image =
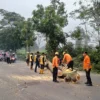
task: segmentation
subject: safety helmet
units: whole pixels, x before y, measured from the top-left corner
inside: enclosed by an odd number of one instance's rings
[[[59,53],[57,52],[55,52],[55,55],[59,55]]]
[[[63,56],[65,53],[67,52],[63,52]]]

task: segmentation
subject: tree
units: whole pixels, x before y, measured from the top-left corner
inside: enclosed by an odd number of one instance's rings
[[[89,31],[87,25],[88,27],[88,17],[85,15],[88,14],[88,10],[87,12],[88,6],[83,5],[82,1],[79,1],[79,5],[80,5],[79,9],[77,9],[71,12],[70,14],[72,18],[79,19],[83,22],[80,24],[84,26],[84,33],[85,31],[84,39],[85,41],[84,42],[86,48],[88,45],[89,35]],[[75,4],[76,4],[76,3],[75,2]]]
[[[88,19],[92,19],[90,21],[91,28],[92,26],[93,28],[98,34],[98,38],[97,38],[99,45],[100,48],[100,2],[97,0],[93,0],[95,1],[92,0],[93,3],[93,5],[94,6],[90,7],[89,12],[89,16],[90,18]]]
[[[78,20],[79,19],[83,21],[82,25],[83,23],[85,26],[85,32],[89,35],[91,33],[93,37],[93,34],[95,38],[96,35],[96,33],[95,35],[93,31],[93,33],[88,31],[87,29],[87,25],[89,25],[98,33],[98,37],[100,37],[100,2],[97,0],[91,0],[91,2],[87,0],[84,1],[84,2],[80,0],[79,2],[80,8],[75,10],[71,12],[71,16],[75,18],[75,16]],[[99,46],[100,48],[100,39],[99,38],[95,40],[98,40]],[[86,3],[84,3],[85,1]],[[87,3],[87,5],[85,4]]]
[[[33,28],[32,27],[31,19],[30,18],[26,21],[24,21],[23,27],[21,31],[21,39],[25,40],[24,41],[24,43],[26,47],[26,51],[30,52],[30,46],[33,46],[34,44],[35,39],[36,40]]]
[[[65,10],[65,5],[62,1],[61,3],[60,0],[51,0],[51,4],[49,6],[45,7],[44,7],[41,5],[37,5],[37,10],[34,10],[33,12],[33,16],[32,18],[33,22],[33,26],[36,30],[36,31],[41,33],[45,35],[47,42],[47,50],[49,50],[48,52],[52,51],[53,52],[57,51],[59,46],[59,44],[65,44],[65,37],[63,31],[63,29],[62,28],[66,26],[68,23],[67,18],[67,14]]]
[[[20,37],[22,25],[23,25],[24,17],[22,17],[18,14],[14,12],[9,12],[5,10],[1,9],[0,10],[0,16],[1,14],[3,18],[1,19],[0,24],[1,28],[0,26],[0,48],[6,50],[10,50],[11,49],[15,51],[23,46],[23,41]]]
[[[81,47],[82,47],[82,40],[84,40],[85,36],[85,34],[84,29],[80,27],[76,27],[76,28],[71,34],[71,36],[74,40],[75,38],[76,43],[75,46],[76,48]]]

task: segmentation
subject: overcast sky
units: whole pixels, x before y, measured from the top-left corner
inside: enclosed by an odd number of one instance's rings
[[[3,9],[13,12],[13,11],[20,14],[26,18],[28,18],[32,16],[32,12],[35,8],[36,10],[36,6],[37,4],[41,4],[45,6],[46,6],[50,4],[50,0],[0,0],[0,9]],[[66,9],[68,12],[68,13],[75,9],[77,7],[73,6],[73,4],[74,2],[79,0],[60,0],[63,1],[66,5]],[[67,26],[68,28],[67,27],[68,30],[67,31],[71,30],[73,28],[79,24],[78,20],[77,22],[70,19],[69,21],[69,25]]]
[[[14,11],[21,14],[22,15],[26,17],[26,18],[31,16],[32,11],[35,9],[37,4],[44,4],[42,5],[46,6],[50,4],[50,0],[0,0],[0,8],[10,11]],[[68,11],[69,13],[72,9],[73,11],[74,6],[73,8],[73,3],[78,0],[60,0],[62,1],[66,4],[66,8]]]
[[[20,15],[26,17],[24,18],[28,18],[32,16],[32,12],[35,8],[36,10],[36,5],[39,4],[43,4],[41,5],[48,6],[50,4],[50,0],[0,0],[0,9],[4,9],[8,11],[19,13]],[[68,23],[69,23],[67,27],[65,28],[64,29],[65,32],[70,32],[68,31],[74,30],[75,27],[79,25],[80,21],[77,20],[77,21],[70,19],[68,19]],[[74,6],[73,5],[74,2],[79,0],[60,0],[63,1],[66,5],[66,9],[68,13],[75,9],[77,8]]]

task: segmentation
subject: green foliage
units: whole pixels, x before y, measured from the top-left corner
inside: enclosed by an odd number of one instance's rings
[[[31,19],[26,20],[28,21],[24,21],[23,26],[21,30],[21,39],[23,39],[23,42],[26,47],[27,47],[27,51],[31,52],[30,51],[30,46],[33,46],[35,40],[36,40],[34,32],[34,28],[33,30],[32,25]]]
[[[92,64],[93,68],[93,71],[95,71],[99,73],[100,73],[100,48],[98,47],[97,46],[96,50],[92,50],[92,52],[90,54]]]
[[[82,65],[83,61],[83,56],[82,55],[84,51],[87,51],[91,59],[91,63],[93,68],[92,67],[92,71],[100,73],[100,48],[94,49],[93,49],[90,47],[86,48],[82,48],[78,49],[80,48],[75,48],[74,51],[75,54],[74,59],[74,67],[76,67],[80,69],[78,70],[82,70],[82,66],[84,65]]]
[[[24,60],[25,62],[26,58],[25,60],[26,56],[26,53],[25,48],[20,48],[22,49],[18,49],[16,53],[17,53],[17,56],[19,60]]]
[[[93,63],[93,71],[99,73],[100,73],[100,61],[97,63],[99,64]]]
[[[26,22],[24,18],[25,17],[23,17],[18,14],[14,12],[9,12],[5,10],[1,9],[0,10],[0,15],[4,16],[3,17],[0,21],[0,49],[6,50],[10,50],[11,49],[15,51],[18,49],[19,49],[27,45],[30,46],[31,46],[35,43],[32,41],[35,41],[34,29],[32,27],[31,19],[28,19]]]
[[[15,49],[21,48],[23,45],[23,41],[20,37],[21,31],[19,30],[21,30],[24,19],[23,17],[22,17],[18,14],[14,12],[9,12],[5,10],[1,9],[0,8],[0,13],[3,17],[0,22],[0,27],[1,25],[0,32],[0,48],[6,50],[10,50],[11,49],[15,51],[17,50]]]
[[[87,27],[87,25],[91,25],[89,26],[92,27],[98,35],[99,38],[100,35],[100,2],[97,0],[93,0],[89,1],[89,0],[84,1],[80,0],[79,3],[79,9],[77,9],[71,12],[70,14],[72,18],[79,19],[84,23],[81,24],[85,26],[85,33],[88,35],[86,36],[90,36],[92,34],[92,37],[94,34],[94,39],[95,37],[99,44],[99,48],[100,46],[100,41],[98,38],[98,41],[95,35],[93,31],[93,33],[90,32],[89,31]],[[90,34],[88,33],[92,33]]]
[[[83,29],[82,29],[79,27],[77,27],[72,33],[71,35],[73,39],[74,38],[79,40],[83,38],[83,33],[84,35],[83,31],[84,33]]]
[[[8,27],[6,28],[2,28],[4,29],[0,31],[0,48],[5,49],[3,50],[8,50],[12,49],[12,50],[16,51],[16,49],[21,48],[23,46],[22,41],[20,38],[19,33],[18,31],[18,34],[15,28]],[[16,38],[15,39],[15,37],[16,37]]]
[[[34,24],[33,23],[33,28],[34,26],[35,30],[45,35],[47,43],[46,50],[47,48],[47,52],[52,54],[53,53],[58,50],[60,44],[65,44],[65,39],[64,35],[63,30],[62,28],[66,26],[68,22],[67,21],[67,15],[65,9],[65,5],[62,1],[61,3],[60,0],[51,0],[51,4],[49,6],[45,7],[44,7],[41,5],[37,5],[37,10],[35,10],[33,11],[33,15],[32,19]]]

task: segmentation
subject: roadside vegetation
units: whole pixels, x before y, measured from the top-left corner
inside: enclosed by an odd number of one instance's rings
[[[10,50],[15,51],[20,59],[25,59],[26,52],[33,52],[35,51],[31,49],[32,46],[33,48],[37,38],[40,40],[37,34],[39,33],[45,38],[46,44],[45,50],[40,51],[42,52],[46,52],[49,59],[51,60],[53,56],[55,51],[59,51],[60,52],[60,56],[62,59],[62,51],[66,51],[71,54],[74,60],[74,66],[81,70],[82,70],[82,59],[83,61],[82,52],[87,51],[91,58],[94,73],[95,72],[96,72],[100,73],[100,2],[97,0],[85,0],[77,2],[74,3],[75,7],[78,5],[79,7],[80,8],[76,9],[68,14],[66,9],[65,8],[65,3],[60,0],[51,0],[51,4],[45,7],[41,5],[38,4],[36,9],[33,10],[31,18],[26,19],[22,16],[21,15],[14,12],[10,12],[3,9],[0,9],[0,14],[2,17],[2,19],[0,19],[0,49],[5,51],[9,51]],[[73,19],[78,20],[77,19],[81,21],[81,24],[74,29],[71,30],[73,31],[67,32],[63,31],[63,27],[67,27],[68,23],[68,19],[69,17]],[[43,41],[38,42],[42,44]],[[70,42],[69,40],[70,37]]]

